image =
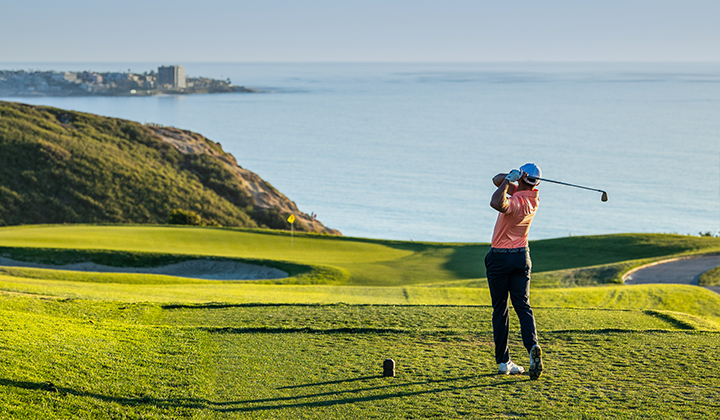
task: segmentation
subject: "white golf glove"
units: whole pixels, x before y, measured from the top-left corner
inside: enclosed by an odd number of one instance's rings
[[[510,182],[516,182],[521,178],[522,174],[522,172],[517,169],[513,169],[506,177],[505,179]]]

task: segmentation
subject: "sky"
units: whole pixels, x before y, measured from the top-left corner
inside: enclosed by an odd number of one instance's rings
[[[0,0],[0,62],[144,62],[149,61],[198,62],[356,62],[607,61],[720,61],[720,1],[714,0],[381,0],[143,0],[104,1],[100,0]]]

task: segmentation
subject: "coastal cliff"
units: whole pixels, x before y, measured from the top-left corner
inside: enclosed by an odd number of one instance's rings
[[[178,209],[198,214],[204,224],[213,225],[268,228],[290,230],[288,215],[295,214],[295,230],[336,235],[341,233],[329,228],[298,209],[296,204],[256,174],[239,166],[233,156],[223,151],[221,146],[199,134],[175,128],[141,124],[136,122],[53,108],[0,101],[0,225],[63,223],[167,223],[169,215]]]
[[[339,235],[339,231],[326,227],[309,215],[302,212],[298,209],[296,204],[256,174],[239,166],[234,156],[222,151],[220,144],[214,142],[197,133],[172,127],[166,127],[150,124],[149,128],[158,138],[174,147],[180,152],[186,155],[209,155],[223,163],[226,169],[237,179],[244,190],[250,194],[257,209],[266,210],[275,209],[282,214],[294,214],[296,218],[296,224],[300,226],[299,230]]]

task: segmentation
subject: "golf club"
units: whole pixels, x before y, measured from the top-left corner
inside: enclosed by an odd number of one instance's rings
[[[608,201],[608,197],[607,192],[602,190],[567,183],[548,179],[544,178],[536,178],[537,180],[553,183],[569,186],[588,190],[600,192],[602,193],[601,200],[601,201],[606,202]]]

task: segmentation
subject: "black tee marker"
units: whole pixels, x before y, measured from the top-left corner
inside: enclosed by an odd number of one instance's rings
[[[383,363],[383,377],[394,377],[395,375],[395,363],[393,359],[385,359]]]

